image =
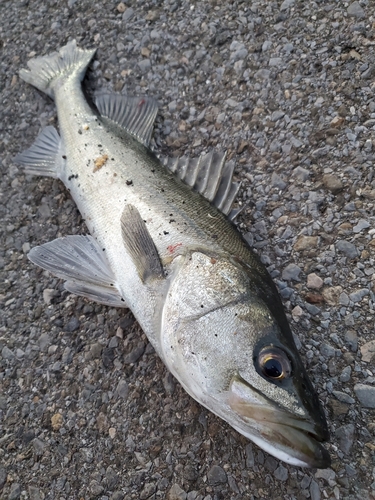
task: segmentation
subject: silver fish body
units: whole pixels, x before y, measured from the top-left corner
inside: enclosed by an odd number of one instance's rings
[[[94,52],[77,48],[75,42],[70,42],[57,53],[29,61],[30,71],[21,70],[21,77],[55,99],[61,136],[51,126],[44,130],[31,148],[18,156],[17,161],[25,166],[26,172],[60,178],[69,190],[85,221],[91,236],[68,236],[32,249],[29,255],[30,260],[66,280],[66,288],[72,292],[114,307],[129,307],[165,364],[191,396],[271,454],[294,465],[318,467],[327,467],[331,459],[321,442],[328,439],[327,424],[319,401],[300,359],[276,287],[264,267],[226,216],[237,190],[232,180],[233,168],[224,165],[224,155],[210,154],[195,160],[168,160],[166,169],[148,147],[157,108],[151,99],[119,96],[101,96],[96,100],[97,112],[84,99],[80,84]]]

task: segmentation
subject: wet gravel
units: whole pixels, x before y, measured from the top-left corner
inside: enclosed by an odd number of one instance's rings
[[[249,499],[375,499],[375,216],[375,95],[375,2],[302,1],[127,1],[123,3],[103,1],[3,0],[0,7],[0,67],[1,232],[0,423],[0,497],[6,499],[173,499],[190,500]],[[153,95],[161,103],[154,136],[154,150],[167,155],[195,155],[213,148],[225,149],[237,165],[235,175],[242,183],[238,204],[245,207],[236,223],[260,256],[279,287],[301,354],[326,410],[332,437],[328,447],[333,458],[331,469],[316,471],[291,467],[266,454],[191,399],[169,375],[130,313],[94,304],[66,293],[60,281],[32,265],[26,257],[30,248],[60,236],[86,232],[74,203],[60,181],[26,176],[11,159],[30,144],[46,124],[57,125],[54,103],[19,79],[18,73],[30,57],[54,51],[73,37],[84,47],[99,47],[85,84],[90,94],[102,88],[114,92]]]

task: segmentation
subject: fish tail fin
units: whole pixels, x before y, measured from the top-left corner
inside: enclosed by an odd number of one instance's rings
[[[62,78],[77,78],[82,82],[87,68],[97,49],[88,50],[78,48],[74,39],[58,51],[48,55],[32,59],[28,63],[29,70],[23,69],[20,72],[20,77],[26,82],[31,84],[51,97],[54,98],[54,88],[58,80]]]

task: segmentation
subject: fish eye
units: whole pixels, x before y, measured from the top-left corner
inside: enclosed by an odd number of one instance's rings
[[[261,374],[266,378],[275,381],[281,381],[282,379],[290,377],[292,373],[291,363],[286,353],[282,349],[272,346],[262,348],[256,360],[256,367]]]

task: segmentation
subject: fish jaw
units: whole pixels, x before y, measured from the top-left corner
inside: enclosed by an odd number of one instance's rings
[[[302,415],[296,415],[276,404],[245,381],[240,376],[236,376],[232,379],[227,396],[227,403],[235,415],[235,423],[232,424],[235,429],[253,441],[260,447],[272,455],[292,465],[303,467],[326,468],[330,466],[331,460],[328,452],[321,443],[328,439],[328,431],[326,425],[321,425],[321,409],[317,408],[317,415],[306,414]]]

